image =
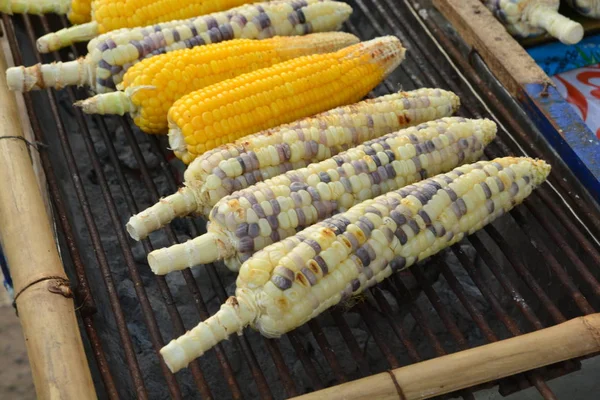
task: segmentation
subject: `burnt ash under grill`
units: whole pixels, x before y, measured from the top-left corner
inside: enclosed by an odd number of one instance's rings
[[[124,317],[134,356],[139,366],[139,378],[150,398],[165,398],[179,394],[188,399],[210,392],[214,398],[284,398],[540,328],[599,309],[600,299],[598,247],[578,245],[579,236],[588,237],[546,185],[522,205],[473,237],[431,259],[398,274],[363,296],[351,299],[279,340],[267,340],[248,328],[243,337],[230,340],[198,359],[195,370],[187,369],[176,375],[177,383],[161,369],[155,347],[161,335],[164,343],[182,332],[177,328],[177,312],[188,330],[202,318],[214,313],[235,288],[235,274],[219,265],[156,278],[145,262],[150,243],[155,249],[188,239],[204,231],[202,220],[181,219],[171,223],[171,229],[152,233],[150,240],[140,244],[124,236],[124,225],[134,209],[140,210],[156,202],[156,191],[162,196],[172,193],[182,178],[182,164],[166,156],[167,139],[145,136],[126,119],[81,116],[71,105],[73,97],[84,98],[87,93],[67,90],[52,93],[64,128],[63,142],[46,91],[29,94],[30,115],[39,121],[48,158],[56,179],[55,192],[63,201],[77,250],[70,249],[64,230],[58,225],[62,254],[71,282],[78,282],[73,260],[81,256],[97,312],[80,311],[87,321],[92,319],[118,393],[124,398],[133,398],[145,392],[133,384],[136,371],[126,360],[127,350],[106,289],[105,278],[96,252],[104,254]],[[484,109],[426,36],[403,1],[349,1],[355,11],[346,29],[366,40],[383,34],[395,34],[408,46],[407,59],[373,94],[382,95],[394,90],[438,86],[455,91],[462,99],[461,115],[468,117],[488,116]],[[545,157],[553,166],[551,179],[582,218],[599,215],[596,208],[582,203],[588,198],[544,142],[538,140],[534,156]],[[40,35],[47,27],[47,19],[18,17],[4,18],[9,41],[15,29],[19,52],[13,42],[13,53],[28,66],[36,62],[28,27]],[[530,132],[531,125],[519,115],[518,108],[499,91],[499,101],[484,97],[505,124]],[[553,396],[542,379],[548,371],[541,370],[501,381],[501,390],[507,393],[533,383],[547,399]],[[104,383],[109,375],[100,373],[82,324],[82,332],[100,398],[107,395]],[[490,157],[518,152],[502,130],[485,155]],[[103,248],[93,242],[78,192],[84,191]],[[453,38],[446,25],[428,8],[426,23]],[[152,314],[142,305],[132,271],[136,273],[146,292]],[[578,368],[577,360],[559,364],[558,374]],[[86,304],[85,291],[78,290],[77,304]],[[153,318],[159,330],[151,334],[147,322]],[[68,152],[74,154],[76,168],[69,167]],[[500,101],[514,113],[502,115]],[[564,218],[568,218],[575,228],[566,230]],[[470,390],[456,394],[472,399]],[[69,56],[68,50],[61,53],[63,60]],[[53,24],[65,22],[49,18]]]

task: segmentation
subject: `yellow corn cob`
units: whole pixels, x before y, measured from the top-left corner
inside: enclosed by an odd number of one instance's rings
[[[206,234],[181,244],[153,251],[148,256],[149,265],[155,273],[161,274],[223,259],[228,267],[234,271],[255,252],[296,232],[360,202],[444,171],[448,171],[461,164],[476,161],[483,153],[483,148],[495,138],[496,126],[491,120],[469,120],[453,117],[429,122],[378,138],[326,160],[298,170],[294,170],[236,192],[218,202],[211,211]]]
[[[253,2],[252,0],[124,0],[95,0],[92,4],[92,21],[78,26],[66,28],[44,36],[38,40],[38,46],[49,51],[56,50],[74,43],[89,40],[100,34],[120,29],[154,25],[158,23],[191,18],[215,12],[222,11],[245,4]]]
[[[433,255],[480,229],[520,203],[545,180],[550,171],[550,166],[541,160],[508,157],[459,167],[453,171],[362,203],[341,214],[337,215],[257,253],[243,265],[237,279],[236,297],[230,297],[216,314],[182,336],[172,341],[160,351],[171,371],[176,372],[230,335],[241,332],[246,326],[251,326],[267,337],[277,337],[303,324],[329,308],[352,296],[363,292],[391,275]]]
[[[318,115],[242,138],[234,143],[221,146],[198,157],[190,164],[185,172],[185,187],[138,214],[131,217],[126,228],[134,240],[139,240],[178,217],[198,212],[206,218],[217,201],[234,192],[291,170],[305,167],[314,162],[322,161],[361,143],[400,129],[451,115],[459,108],[460,100],[454,93],[438,89],[420,89],[413,91],[396,93],[337,108]]]
[[[372,89],[404,59],[405,50],[398,39],[392,36],[386,36],[345,48],[334,53],[301,57],[215,84],[180,98],[169,111],[169,142],[178,157],[188,164],[197,156],[222,144],[230,143],[243,136],[286,123],[330,109],[337,106],[358,101]]]
[[[241,39],[176,51],[147,59],[130,68],[124,77],[122,87],[126,90],[99,95],[76,103],[84,112],[94,114],[120,114],[130,113],[136,124],[146,133],[166,134],[168,129],[167,118],[168,111],[175,101],[184,95],[227,79],[304,55],[332,52],[359,42],[358,38],[351,34],[339,32],[313,34],[301,37],[278,37],[262,40],[253,40]]]
[[[54,13],[67,15],[71,23],[76,24],[82,24],[91,20],[91,6],[92,0],[0,0],[0,12],[9,14],[18,13],[38,14]]]

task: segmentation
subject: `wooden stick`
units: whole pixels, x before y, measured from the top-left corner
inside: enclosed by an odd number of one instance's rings
[[[364,399],[393,400],[402,399],[406,400],[425,399],[451,392],[562,361],[594,353],[600,351],[600,313],[577,318],[553,327],[437,358],[343,384],[294,398],[298,400],[342,399],[347,400]],[[399,390],[403,393],[404,398],[399,395]]]
[[[6,64],[2,48],[0,45],[0,239],[13,279],[18,311],[26,343],[38,399],[95,399],[96,395],[78,327],[71,293],[63,266],[60,261],[49,221],[26,144],[23,140],[8,137],[23,137],[15,97],[8,89],[5,76]]]
[[[499,22],[480,0],[433,0],[434,5],[454,27],[466,43],[477,51],[497,78],[509,91],[515,98],[521,93],[522,85],[533,83],[547,84],[552,85],[552,81],[528,54],[520,44],[507,32],[505,27]]]

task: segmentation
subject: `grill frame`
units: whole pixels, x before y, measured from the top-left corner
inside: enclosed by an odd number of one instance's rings
[[[408,46],[407,60],[399,70],[409,77],[406,86],[438,86],[455,91],[463,100],[462,116],[491,116],[473,93],[484,99],[494,119],[510,129],[514,136],[500,128],[499,137],[486,151],[488,158],[518,152],[520,147],[533,155],[545,158],[553,165],[550,184],[539,189],[525,203],[507,216],[523,233],[539,231],[541,226],[560,250],[561,260],[546,246],[544,236],[530,237],[530,250],[549,266],[577,310],[568,314],[551,300],[545,290],[512,248],[506,237],[493,225],[464,241],[475,248],[493,274],[512,297],[531,330],[562,322],[573,316],[593,313],[600,301],[600,285],[597,280],[598,270],[590,270],[584,262],[590,260],[600,267],[600,250],[591,235],[599,236],[600,213],[590,196],[553,152],[516,103],[485,68],[485,64],[475,52],[468,53],[460,40],[447,32],[449,28],[425,0],[417,2],[431,14],[427,19],[418,18],[413,4],[407,1],[377,0],[350,0],[355,12],[345,29],[366,40],[365,30],[375,35],[395,34]],[[110,398],[119,398],[117,380],[109,365],[110,354],[106,354],[98,334],[98,308],[88,277],[90,266],[85,263],[76,227],[83,219],[95,253],[96,261],[104,276],[104,283],[124,348],[124,357],[132,375],[126,379],[137,398],[148,398],[148,382],[144,380],[116,286],[83,179],[66,128],[65,113],[55,92],[49,89],[44,93],[23,95],[36,140],[50,145],[49,152],[41,152],[40,158],[46,175],[61,239],[67,270],[76,280],[77,305],[97,374],[98,393]],[[140,207],[131,188],[132,180],[119,162],[106,118],[84,116],[78,109],[72,111],[85,145],[85,154],[89,157],[130,277],[134,284],[150,340],[159,361],[158,351],[166,341],[157,321],[146,291],[147,282],[134,258],[132,243],[127,237],[122,220],[129,216],[120,212],[98,154],[90,127],[94,124],[106,148],[125,199],[128,214],[139,211]],[[278,371],[279,382],[269,384],[247,335],[258,335],[253,332],[232,339],[232,344],[220,345],[213,352],[233,398],[243,398],[242,387],[250,382],[238,382],[225,347],[233,347],[241,355],[261,398],[273,398],[272,386],[280,384],[287,397],[302,393],[285,362],[278,340],[261,339]],[[416,280],[460,350],[470,346],[423,271],[414,267],[412,271],[394,277],[382,285],[407,307],[438,357],[448,352],[432,330],[426,312],[413,302],[406,283],[408,279]],[[66,19],[2,15],[4,27],[16,65],[22,63],[21,49],[30,49],[34,39],[55,24],[66,25]],[[500,381],[500,390],[504,395],[533,384],[546,399],[556,398],[543,379],[579,369],[579,360],[570,360],[556,366],[533,371]],[[489,289],[486,280],[457,245],[451,249],[511,335],[519,335],[524,331]],[[436,266],[488,342],[502,339],[468,297],[451,269],[438,256],[428,263]],[[117,121],[138,164],[140,175],[137,179],[143,183],[152,202],[158,200],[160,193],[140,147],[140,137],[126,117]],[[349,380],[318,318],[308,324],[308,330],[315,340],[338,384]],[[391,368],[401,367],[401,362],[385,340],[368,304],[361,302],[354,307],[365,322],[379,349]],[[370,370],[341,310],[329,311],[362,376],[380,371]],[[315,390],[327,386],[302,342],[303,330],[297,330],[286,335]],[[176,335],[183,334],[185,327],[166,277],[154,277],[152,283],[161,293]],[[160,158],[160,167],[171,191],[176,190],[181,178],[175,174],[163,142],[155,137],[141,138]],[[194,275],[187,269],[181,273],[201,319],[211,314]],[[49,153],[57,150],[63,158],[83,216],[74,215],[65,193],[67,185],[59,174],[62,167]],[[411,362],[418,362],[424,358],[398,322],[388,317],[389,327],[406,348]],[[189,377],[204,399],[210,397],[211,392],[200,361],[191,364]],[[491,239],[509,260],[520,281],[505,275],[494,256],[484,254]],[[218,300],[223,302],[227,296],[223,270],[211,264],[206,269]],[[424,26],[436,38],[470,83],[464,83],[449,63],[436,70],[432,67],[446,58],[429,38],[423,41]],[[182,398],[181,383],[161,363],[161,369],[171,397]],[[36,112],[39,102],[48,102],[56,128],[42,127]],[[542,316],[538,316],[517,287],[524,282],[545,310]],[[546,219],[549,212],[555,215],[565,230],[582,244],[578,249],[572,248],[572,241]],[[375,303],[384,313],[390,306],[380,287],[370,291]],[[393,74],[375,93],[397,90]],[[85,96],[83,90],[65,89],[70,103]],[[193,236],[204,230],[197,221],[187,220],[187,228]],[[169,245],[178,241],[174,229],[164,228]],[[587,298],[570,275],[582,275]],[[469,400],[478,387],[457,393]],[[153,249],[153,243],[147,239],[142,242],[145,254]],[[38,61],[49,61],[35,52],[24,57]],[[575,260],[574,264],[563,268],[562,257]],[[49,60],[65,59],[63,53],[53,53]],[[83,54],[81,45],[70,49],[74,55]],[[14,22],[26,30],[17,36]],[[590,223],[586,232],[577,218]],[[360,18],[369,20],[366,26]]]

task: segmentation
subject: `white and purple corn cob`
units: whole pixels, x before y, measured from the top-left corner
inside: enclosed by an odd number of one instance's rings
[[[496,124],[488,119],[470,120],[458,117],[451,117],[429,122],[375,139],[321,162],[312,164],[305,168],[294,170],[236,192],[220,200],[212,209],[206,234],[181,244],[153,251],[148,256],[149,265],[155,273],[160,274],[221,260],[233,271],[256,252],[338,212],[342,212],[363,201],[453,168],[464,163],[475,162],[483,153],[483,148],[495,138]]]
[[[333,31],[340,29],[342,24],[351,14],[352,8],[345,3],[325,0],[284,0],[252,4],[221,12],[183,21],[176,21],[140,28],[116,30],[97,37],[88,44],[88,54],[84,57],[65,63],[40,64],[30,67],[16,67],[7,69],[7,80],[10,90],[23,91],[38,90],[51,87],[59,89],[69,85],[88,86],[98,93],[114,91],[128,68],[145,58],[183,48],[187,48],[239,38],[260,39],[278,36],[302,35],[310,33]]]
[[[458,167],[454,170],[362,203],[298,233],[257,253],[243,264],[239,272],[235,297],[230,297],[217,313],[161,349],[161,354],[171,371],[176,372],[223,340],[236,333],[240,334],[246,326],[251,326],[267,337],[276,338],[302,325],[329,308],[377,284],[393,274],[429,257],[454,244],[490,223],[519,204],[538,186],[544,182],[550,171],[550,166],[543,161],[526,158],[507,157]]]
[[[131,217],[126,228],[135,240],[143,239],[175,218],[193,214],[208,216],[213,206],[224,197],[236,191],[292,170],[305,167],[314,162],[322,161],[359,144],[406,127],[452,115],[460,107],[460,100],[454,93],[438,89],[420,89],[412,91],[396,93],[337,108],[318,115],[245,137],[233,143],[210,151],[195,159],[188,167],[185,173],[185,187],[138,214]]]
[[[558,13],[560,2],[559,0],[481,0],[506,27],[509,32],[514,36],[522,38],[539,35],[547,32],[552,36],[558,39],[565,44],[574,44],[580,41],[583,37],[584,31],[582,25]]]
[[[587,17],[594,18],[600,18],[600,0],[566,0],[566,3],[573,8],[579,13]]]

